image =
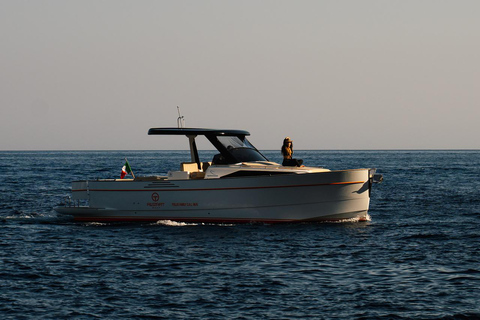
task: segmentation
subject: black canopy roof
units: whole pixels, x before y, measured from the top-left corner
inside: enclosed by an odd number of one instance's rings
[[[220,129],[190,128],[150,128],[147,135],[183,135],[189,137],[189,142],[192,162],[196,162],[200,170],[201,166],[195,139],[198,136],[205,136],[220,153],[218,159],[213,161],[216,164],[230,164],[242,162],[257,161],[268,161],[268,159],[261,154],[246,138],[250,133],[244,130]],[[245,144],[243,147],[229,148],[229,146],[223,144],[220,138],[221,136],[237,137]]]
[[[243,130],[221,129],[216,129],[194,128],[152,128],[148,130],[148,135],[193,135],[216,136],[247,136],[251,134],[247,131]]]

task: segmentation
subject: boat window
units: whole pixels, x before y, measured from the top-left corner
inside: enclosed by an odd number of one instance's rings
[[[224,147],[228,149],[237,148],[241,148],[245,147],[250,148],[254,148],[248,141],[245,137],[242,141],[239,137],[235,136],[218,136],[218,140],[222,143]]]
[[[237,136],[218,136],[217,138],[219,142],[223,145],[233,158],[238,162],[264,161],[269,161],[244,137],[241,138]]]
[[[230,150],[230,152],[238,162],[245,162],[264,161],[269,161],[265,157],[256,150],[255,149],[245,148],[238,148]]]

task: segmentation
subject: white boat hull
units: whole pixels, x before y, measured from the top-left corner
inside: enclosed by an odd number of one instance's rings
[[[285,174],[269,176],[193,180],[142,179],[130,180],[94,180],[73,182],[72,194],[74,200],[88,200],[88,206],[67,205],[54,208],[57,212],[73,216],[76,221],[148,221],[169,220],[185,222],[224,223],[269,223],[323,221],[336,221],[349,219],[366,220],[369,207],[371,180],[374,171],[368,168],[303,174]]]

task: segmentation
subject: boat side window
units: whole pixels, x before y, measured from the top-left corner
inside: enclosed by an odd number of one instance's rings
[[[230,151],[230,152],[238,162],[246,162],[263,161],[267,161],[267,159],[260,154],[257,150],[249,148],[235,148]]]
[[[253,146],[249,143],[247,139],[244,138],[243,140],[236,136],[218,136],[218,139],[222,144],[225,148],[230,149],[246,147],[253,148]]]
[[[233,159],[234,158],[238,162],[263,161],[268,161],[245,137],[231,136],[218,136],[217,138],[219,142],[223,145]]]

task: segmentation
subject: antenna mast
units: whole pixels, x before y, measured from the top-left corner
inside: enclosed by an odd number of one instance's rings
[[[177,105],[177,109],[179,117],[177,119],[177,124],[178,128],[184,128],[185,126],[185,121],[184,116],[181,116],[180,109]]]

